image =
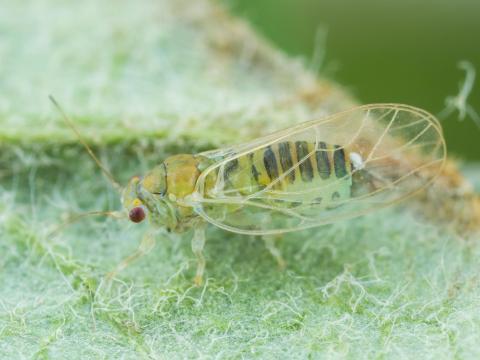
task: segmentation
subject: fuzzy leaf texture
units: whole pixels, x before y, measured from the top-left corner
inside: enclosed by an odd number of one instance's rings
[[[229,15],[221,6],[203,0],[115,1],[2,0],[0,20],[0,358],[80,359],[91,358],[264,358],[462,358],[480,358],[480,310],[478,220],[479,207],[474,192],[451,163],[437,185],[424,197],[357,219],[283,236],[279,246],[289,266],[281,272],[259,238],[233,234],[211,227],[207,233],[207,269],[205,286],[195,288],[192,282],[195,264],[189,241],[191,234],[158,238],[156,247],[118,275],[109,289],[104,286],[105,275],[136,249],[147,226],[110,219],[89,217],[52,234],[53,230],[72,214],[95,210],[119,210],[119,198],[51,105],[47,95],[54,94],[88,142],[121,183],[161,162],[165,156],[182,152],[191,153],[248,140],[289,125],[349,108],[357,102],[338,86],[313,74],[303,62],[287,57],[258,37],[244,22]],[[477,169],[471,170],[471,178],[479,178]]]

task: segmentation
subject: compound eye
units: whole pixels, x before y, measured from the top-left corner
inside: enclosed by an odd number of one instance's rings
[[[144,209],[141,207],[134,207],[134,208],[130,210],[129,215],[130,220],[135,223],[139,223],[144,220],[146,215]]]

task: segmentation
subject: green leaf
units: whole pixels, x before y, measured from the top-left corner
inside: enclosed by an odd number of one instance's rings
[[[60,231],[52,233],[70,215],[84,211],[120,209],[119,198],[49,102],[48,95],[53,94],[74,121],[84,137],[121,183],[161,162],[166,155],[183,152],[191,153],[245,140],[355,105],[355,101],[336,85],[311,74],[300,59],[290,59],[258,37],[244,22],[229,15],[221,8],[206,1],[49,1],[28,2],[5,0],[0,13],[0,358],[240,358],[394,358],[422,356],[429,358],[479,358],[480,325],[479,245],[418,217],[408,206],[392,208],[358,219],[284,236],[278,245],[289,266],[281,272],[259,239],[228,233],[212,227],[208,229],[206,285],[193,287],[194,259],[189,242],[191,234],[174,237],[160,236],[155,249],[120,273],[109,287],[105,275],[137,247],[147,227],[110,219],[89,217]],[[479,178],[477,168],[470,173]]]

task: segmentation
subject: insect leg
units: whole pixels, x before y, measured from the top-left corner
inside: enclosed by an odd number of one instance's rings
[[[281,238],[281,235],[262,235],[261,237],[264,242],[266,248],[270,253],[273,257],[277,263],[278,267],[282,270],[286,268],[286,264],[285,260],[284,260],[280,250],[276,247],[275,241],[276,241]],[[269,216],[264,216],[262,222],[267,224],[267,223],[271,221],[271,217]]]
[[[286,265],[286,263],[282,256],[281,251],[276,247],[275,242],[278,238],[277,236],[265,235],[262,238],[268,251],[269,251],[276,261],[278,265],[278,266],[281,270],[285,269]]]
[[[206,262],[203,253],[204,246],[206,241],[205,234],[206,227],[206,223],[202,222],[194,226],[194,234],[191,243],[191,248],[197,259],[197,265],[196,274],[194,280],[195,286],[200,286],[203,281],[203,276],[205,268]]]
[[[143,256],[147,254],[154,248],[156,243],[155,238],[155,233],[151,232],[147,232],[143,237],[141,242],[139,246],[136,251],[124,259],[116,266],[114,270],[108,273],[106,277],[107,281],[108,282],[116,276],[120,272],[127,268],[130,264]]]

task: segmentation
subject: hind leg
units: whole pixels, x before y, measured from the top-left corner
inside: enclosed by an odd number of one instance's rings
[[[196,257],[197,261],[196,276],[195,274],[194,282],[196,286],[200,286],[203,282],[203,277],[206,263],[203,251],[206,240],[205,234],[206,228],[206,224],[202,222],[197,224],[194,228],[194,234],[191,243],[191,247],[193,252]]]
[[[285,269],[286,265],[286,263],[282,256],[281,252],[280,251],[276,246],[275,241],[276,241],[280,238],[277,236],[265,235],[263,236],[262,237],[262,241],[263,240],[267,249],[277,262],[278,266],[281,270]]]

